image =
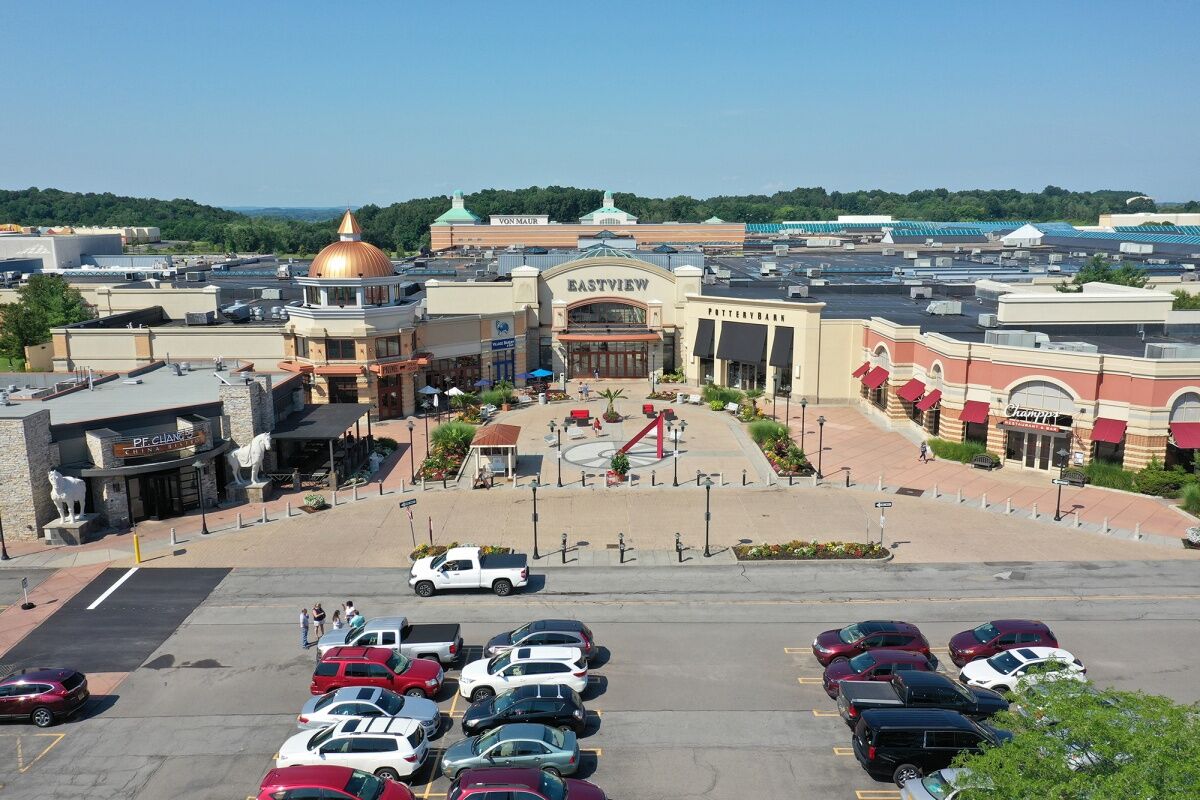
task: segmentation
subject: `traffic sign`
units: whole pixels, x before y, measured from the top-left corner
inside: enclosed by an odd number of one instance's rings
[[[1064,486],[1071,485],[1071,481],[1063,479],[1053,479],[1052,484],[1060,486]]]
[[[412,498],[410,499],[404,500],[399,503],[399,508],[406,508],[414,505],[418,502],[416,498]]]
[[[878,501],[874,503],[874,508],[889,508],[893,506],[892,501]]]

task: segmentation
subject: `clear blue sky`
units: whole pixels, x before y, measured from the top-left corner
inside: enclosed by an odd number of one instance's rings
[[[561,2],[195,2],[89,3],[5,2],[0,69],[8,92],[0,113],[0,186],[102,191],[231,205],[325,205],[383,203],[465,189],[557,184],[630,191],[653,196],[739,194],[819,184],[831,189],[1006,188],[1138,189],[1165,200],[1200,199],[1200,108],[1195,86],[1200,4],[1193,2],[731,2],[654,2],[587,4]]]

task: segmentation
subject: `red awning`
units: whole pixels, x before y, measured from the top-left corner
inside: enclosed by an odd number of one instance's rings
[[[885,383],[889,375],[888,371],[881,367],[875,367],[861,379],[868,388],[873,390],[878,388]]]
[[[966,401],[963,409],[960,414],[960,420],[965,423],[986,423],[989,415],[989,404],[982,401]]]
[[[923,411],[929,410],[941,400],[941,391],[935,389],[924,396],[920,401],[916,403],[916,408]]]
[[[867,373],[870,369],[870,361],[864,362],[861,366],[852,372],[852,377],[856,378],[860,378]]]
[[[1116,444],[1120,443],[1124,437],[1127,425],[1125,421],[1103,418],[1097,418],[1093,426],[1091,437],[1094,441]]]
[[[1176,447],[1183,449],[1195,449],[1200,448],[1200,423],[1190,422],[1172,422],[1169,426],[1170,432]]]
[[[361,375],[363,369],[361,365],[355,364],[339,364],[335,365],[326,365],[316,366],[314,370],[317,375],[349,377]]]
[[[923,394],[925,390],[925,384],[918,379],[912,378],[897,391],[897,396],[903,400],[910,402],[916,402]]]

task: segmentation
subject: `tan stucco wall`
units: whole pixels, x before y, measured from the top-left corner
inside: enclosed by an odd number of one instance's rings
[[[216,311],[220,303],[220,289],[215,286],[173,288],[169,287],[122,289],[107,285],[76,285],[86,303],[94,308],[98,317],[102,317],[124,312],[160,306],[169,318],[183,320],[188,312]],[[18,295],[16,289],[0,289],[0,304],[17,303]]]
[[[515,310],[513,285],[508,282],[478,283],[431,281],[426,282],[426,308],[429,314],[485,314],[509,312]]]
[[[257,327],[227,326],[203,328],[181,326],[144,329],[57,329],[53,332],[55,347],[54,370],[61,371],[90,367],[97,370],[125,371],[155,360],[190,361],[209,361],[218,356],[228,360],[253,361],[259,368],[272,369],[284,356],[283,337],[279,328],[272,326]]]

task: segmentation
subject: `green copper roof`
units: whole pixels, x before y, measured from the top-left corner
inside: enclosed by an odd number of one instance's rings
[[[716,216],[712,216],[704,221],[704,224],[723,224],[724,220]]]
[[[438,217],[432,224],[437,225],[446,225],[454,223],[478,223],[482,219],[465,208],[451,208]]]
[[[601,257],[607,257],[637,260],[637,257],[628,251],[614,248],[604,245],[595,245],[582,250],[575,258],[569,259],[572,261]]]

